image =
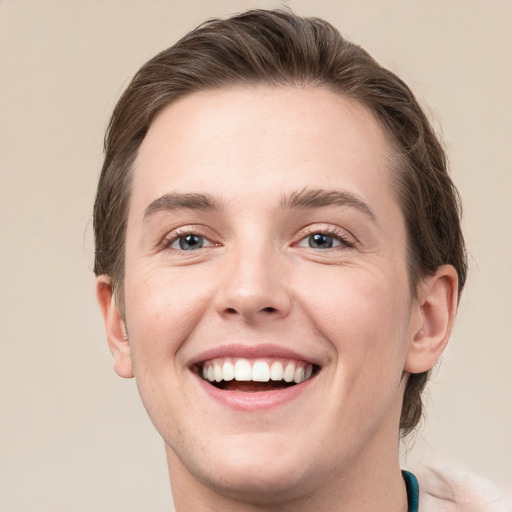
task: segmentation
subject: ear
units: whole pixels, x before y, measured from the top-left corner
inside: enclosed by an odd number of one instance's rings
[[[97,278],[96,287],[96,293],[97,299],[103,318],[109,346],[111,352],[113,357],[114,369],[119,376],[126,378],[130,378],[134,377],[131,359],[126,327],[123,317],[116,304],[113,292],[110,277],[103,275]]]
[[[440,358],[449,340],[457,308],[458,290],[458,275],[453,265],[443,265],[433,274],[422,280],[418,290],[413,315],[412,330],[406,358],[405,370],[409,373],[422,373],[432,368]]]

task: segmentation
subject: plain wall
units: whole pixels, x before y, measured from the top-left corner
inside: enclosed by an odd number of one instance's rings
[[[92,231],[90,223],[93,200],[102,159],[102,137],[115,100],[139,66],[209,16],[222,16],[251,7],[291,6],[297,13],[325,17],[406,81],[427,108],[448,149],[453,176],[463,198],[471,271],[453,338],[430,390],[427,424],[408,445],[407,465],[450,463],[489,478],[506,491],[512,491],[512,200],[512,0],[385,0],[330,0],[274,2],[231,0],[146,1],[122,0],[0,0],[0,346],[0,511],[17,512],[156,512],[169,510],[171,500],[162,441],[146,417],[133,382],[115,376],[94,294]]]

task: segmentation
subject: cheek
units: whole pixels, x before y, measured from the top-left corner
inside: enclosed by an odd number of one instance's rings
[[[399,389],[405,363],[410,302],[407,277],[389,269],[383,272],[367,267],[345,267],[341,268],[318,268],[313,279],[308,279],[303,275],[300,282],[301,307],[327,349],[333,356],[326,375],[331,392],[327,399],[332,407],[326,407],[325,424],[333,426],[334,430],[341,428],[355,436],[352,440],[354,445],[371,434],[385,420],[390,410],[395,411],[394,404],[398,404]]]
[[[177,442],[180,438],[180,433],[175,431],[179,425],[174,425],[174,418],[186,417],[186,403],[190,404],[188,390],[183,388],[183,372],[188,371],[181,361],[180,351],[196,328],[198,323],[211,303],[211,293],[208,289],[197,290],[197,280],[173,279],[172,275],[160,271],[156,273],[147,272],[137,279],[135,271],[130,274],[131,278],[126,283],[126,319],[129,336],[133,368],[136,382],[142,402],[157,430],[169,441]],[[168,399],[180,395],[180,400]],[[175,434],[177,439],[172,440],[169,436]]]
[[[211,291],[208,287],[208,280],[176,279],[172,272],[152,271],[146,268],[144,273],[131,272],[131,280],[126,280],[126,318],[128,331],[134,357],[135,372],[143,370],[156,372],[167,357],[174,356],[193,331],[211,303]]]
[[[373,267],[347,267],[340,268],[320,267],[312,278],[304,274],[296,278],[301,290],[298,294],[302,307],[307,310],[307,315],[312,321],[316,330],[334,347],[340,364],[362,366],[371,362],[373,366],[388,370],[400,364],[405,357],[410,309],[407,275],[399,268],[388,267],[384,272]]]

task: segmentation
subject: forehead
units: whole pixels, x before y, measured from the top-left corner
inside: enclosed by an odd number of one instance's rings
[[[132,204],[136,209],[145,207],[156,197],[172,191],[194,191],[203,190],[228,197],[241,194],[240,186],[254,194],[278,193],[291,186],[316,188],[342,188],[359,195],[370,193],[377,185],[389,190],[389,147],[384,133],[374,116],[362,104],[321,87],[280,87],[260,86],[250,88],[240,87],[199,92],[188,95],[163,109],[153,122],[140,148],[135,162]]]

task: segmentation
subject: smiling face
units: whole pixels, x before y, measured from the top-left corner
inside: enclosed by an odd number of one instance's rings
[[[409,288],[404,220],[394,194],[386,138],[373,116],[359,104],[322,88],[263,87],[249,89],[237,88],[191,94],[167,107],[156,118],[142,144],[135,163],[126,239],[125,316],[130,348],[123,340],[123,317],[111,307],[109,336],[119,375],[135,375],[143,403],[166,444],[171,480],[233,496],[299,497],[382,464],[397,466],[398,424],[410,347],[422,326],[421,308]]]

